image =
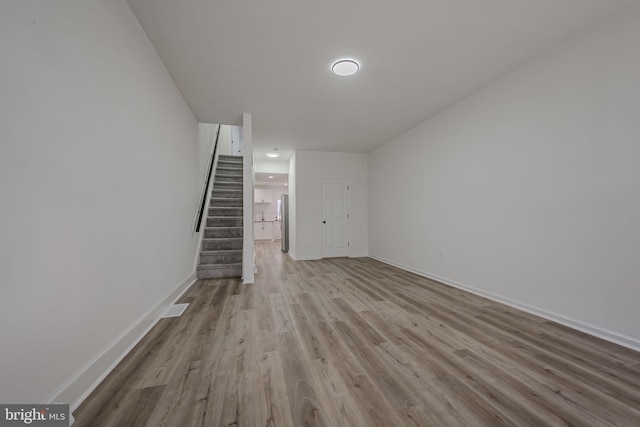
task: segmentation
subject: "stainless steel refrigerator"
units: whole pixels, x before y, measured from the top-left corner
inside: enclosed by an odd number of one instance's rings
[[[282,194],[281,199],[281,210],[280,214],[281,216],[280,220],[281,234],[281,247],[283,252],[287,253],[289,249],[289,235],[288,231],[289,227],[289,220],[288,216],[289,212],[288,194]]]

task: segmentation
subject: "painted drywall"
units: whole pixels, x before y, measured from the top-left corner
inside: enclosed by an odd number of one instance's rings
[[[252,117],[250,113],[243,113],[243,123],[239,131],[240,146],[242,147],[242,152],[246,153],[243,157],[243,252],[242,280],[244,284],[254,283],[255,261],[255,256],[253,219],[255,176],[254,160],[253,159]]]
[[[17,2],[3,2],[0,12],[0,55],[3,61],[0,73],[0,269],[0,403],[36,403],[57,397],[51,394],[60,389],[65,400],[77,397],[59,388],[126,332],[134,330],[141,318],[193,278],[198,236],[191,232],[200,192],[198,125],[125,0],[73,0],[50,2],[26,0]]]
[[[640,289],[638,285],[640,244],[640,119],[640,49],[640,6],[636,6],[583,33],[370,153],[369,160],[369,249],[372,256],[520,305],[629,346],[640,345]]]
[[[216,134],[218,131],[218,126],[220,127],[218,139],[217,150],[217,155],[231,155],[231,126],[227,125],[222,125],[203,123],[198,124],[200,154],[199,155],[199,176],[206,178],[206,174],[208,171],[209,161],[216,139]]]
[[[213,153],[213,147],[215,140],[215,135],[219,125],[204,123],[198,123],[198,140],[199,149],[198,176],[201,178],[203,185],[207,175],[210,157]]]
[[[232,155],[231,148],[231,126],[227,125],[220,125],[220,132],[218,140],[218,151],[219,155]]]
[[[347,178],[350,182],[350,212],[349,235],[350,248],[349,256],[354,257],[368,256],[367,170],[367,154],[328,152],[306,151],[296,151],[295,166],[295,225],[295,257],[300,260],[317,259],[322,258],[321,195],[321,186],[322,178]]]
[[[285,160],[255,160],[255,168],[257,173],[281,173],[285,174],[289,173],[289,161]]]
[[[289,160],[288,184],[289,190],[289,194],[288,203],[289,201],[288,212],[289,252],[290,256],[294,259],[296,259],[297,245],[296,246],[297,234],[297,217],[296,213],[297,209],[296,196],[297,192],[296,191],[296,155],[294,152]]]

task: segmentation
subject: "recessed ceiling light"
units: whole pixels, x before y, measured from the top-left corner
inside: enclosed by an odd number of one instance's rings
[[[271,176],[268,176],[269,179],[273,179],[275,177]]]
[[[284,183],[285,186],[288,186],[288,183]]]
[[[344,59],[336,62],[332,65],[332,70],[336,75],[343,76],[350,76],[358,72],[359,68],[359,64],[355,60],[351,59]]]

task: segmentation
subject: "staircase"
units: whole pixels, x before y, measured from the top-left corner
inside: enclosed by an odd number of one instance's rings
[[[243,220],[243,157],[219,155],[204,233],[197,274],[197,278],[242,277]]]

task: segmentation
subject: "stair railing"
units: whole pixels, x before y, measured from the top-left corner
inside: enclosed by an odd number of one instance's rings
[[[214,163],[217,151],[218,142],[220,131],[221,125],[218,125],[217,131],[216,133],[214,146],[209,162],[208,169],[201,196],[201,201],[198,212],[196,220],[195,228],[195,232],[200,232],[204,216],[204,212],[206,207],[207,201],[208,192],[210,185],[211,180],[214,167]]]

